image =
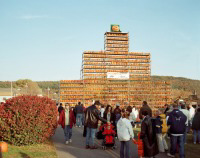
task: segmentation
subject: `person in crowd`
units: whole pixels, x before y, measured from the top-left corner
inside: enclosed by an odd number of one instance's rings
[[[176,148],[178,144],[179,150],[179,154],[180,158],[184,158],[185,157],[184,150],[184,135],[186,127],[187,122],[187,118],[183,113],[183,112],[178,109],[178,105],[176,104],[174,104],[173,109],[174,110],[170,113],[169,114],[166,119],[167,119],[167,125],[169,126],[170,136],[170,141],[171,145],[170,147],[170,151],[167,155],[170,157],[175,157],[176,149]]]
[[[120,158],[130,158],[130,140],[133,140],[134,142],[134,135],[132,127],[130,121],[128,119],[130,115],[130,113],[129,112],[124,110],[125,109],[122,109],[121,116],[121,117],[118,122],[117,124],[117,128],[118,134],[117,132],[118,138],[119,140],[121,145],[120,146]]]
[[[106,121],[107,119],[107,122],[109,122],[113,125],[115,126],[115,117],[113,112],[112,111],[112,107],[109,105],[107,105],[107,106],[104,113],[103,117]]]
[[[163,129],[166,128],[162,126],[164,126],[164,122],[163,119],[164,121],[162,114],[161,116],[161,112],[159,109],[156,114],[156,116],[157,116],[155,120],[156,128],[156,134],[158,146],[159,152],[164,152],[168,150],[168,147],[166,142],[165,137],[167,130],[163,135]],[[166,124],[166,121],[165,122]]]
[[[86,137],[87,129],[87,128],[85,124],[85,114],[88,107],[86,106],[84,110],[84,125],[83,123],[84,127],[83,132],[83,137]]]
[[[98,104],[100,105],[96,105],[96,107],[98,111],[99,116],[101,116],[101,115],[100,111],[101,107],[102,104]]]
[[[100,111],[101,115],[102,118],[104,115],[104,113],[105,109],[103,104],[102,103]]]
[[[76,107],[72,106],[70,108],[73,112],[74,113],[75,108]],[[73,115],[75,116],[75,114]],[[75,118],[76,118],[77,117],[75,117]]]
[[[165,137],[167,136],[168,128],[166,118],[166,114],[162,113],[164,114],[161,114],[159,115],[162,121],[162,143],[165,151],[168,151],[168,145],[166,141],[166,138]]]
[[[129,102],[123,102],[125,103],[121,106],[120,107],[120,108],[125,110],[126,112],[128,105],[129,107]]]
[[[192,103],[190,103],[189,106],[189,114],[188,127],[188,132],[190,132],[191,127],[193,118],[195,114],[195,110],[192,105]]]
[[[196,113],[199,107],[200,109],[200,104],[198,105],[196,105],[196,107],[195,111]]]
[[[124,109],[126,110],[126,105],[127,104],[123,103],[122,104],[121,103],[119,107],[121,110]],[[117,106],[117,105],[116,104],[116,106]]]
[[[81,102],[78,102],[78,105],[75,106],[76,120],[76,125],[77,127],[81,127],[82,125],[83,113],[83,109],[84,111],[82,104],[81,106]]]
[[[134,124],[136,120],[136,118],[133,112],[132,113],[132,108],[133,107],[129,106],[126,108],[126,112],[127,110],[130,114],[129,119],[133,127],[136,126]]]
[[[189,112],[186,108],[186,105],[183,103],[180,104],[181,108],[180,111],[184,112],[183,113],[187,118],[186,124],[186,128],[184,133],[184,137],[183,138],[184,144],[187,144],[187,138],[188,124],[189,116]]]
[[[142,119],[142,111],[147,111],[148,112],[148,116],[151,117],[152,117],[152,111],[150,107],[148,105],[146,101],[143,101],[142,107],[139,112],[139,118]]]
[[[72,134],[72,130],[73,124],[74,126],[76,122],[74,121],[76,121],[75,118],[73,111],[70,109],[69,104],[66,103],[65,106],[64,110],[62,110],[59,118],[58,125],[59,123],[62,127],[64,131],[65,140],[65,144],[68,144],[72,142],[72,138],[71,140]]]
[[[121,113],[120,104],[118,103],[117,102],[116,107],[114,110],[115,120],[115,124],[117,124],[117,122],[120,118],[121,117]]]
[[[85,115],[84,110],[85,112],[85,108],[83,104],[81,104],[82,108],[83,108],[82,121],[82,126],[84,126],[84,121]]]
[[[94,144],[94,140],[96,132],[96,130],[98,126],[98,120],[100,120],[105,123],[107,122],[106,120],[101,117],[100,118],[99,112],[97,108],[98,105],[100,105],[100,102],[99,101],[95,101],[93,105],[89,106],[86,110],[85,115],[85,126],[87,127],[86,134],[86,149],[97,149],[96,145],[95,147]],[[90,139],[91,141],[91,147],[90,144]]]
[[[149,114],[149,112],[145,110],[143,110],[141,114],[142,115],[142,119],[141,132],[140,137],[143,141],[144,147],[144,157],[148,157],[152,158],[159,153],[158,149],[156,136],[156,132],[154,132],[154,128],[156,127],[153,126],[152,119],[148,114]]]
[[[164,113],[166,116],[166,114],[169,109],[169,105],[167,104],[165,104],[164,106],[165,110]]]
[[[132,111],[134,114],[136,119],[137,118],[138,118],[139,113],[137,108],[134,106],[133,106]]]
[[[173,110],[173,104],[170,104],[169,106],[169,110],[166,111],[166,116],[168,116],[170,112],[171,113]]]
[[[63,106],[62,105],[62,104],[61,102],[60,105],[58,108],[59,116],[63,109],[64,110]]]
[[[200,120],[199,122],[200,118],[200,106],[197,110],[197,111],[194,116],[192,123],[193,136],[193,140],[194,144],[199,143],[200,145]]]

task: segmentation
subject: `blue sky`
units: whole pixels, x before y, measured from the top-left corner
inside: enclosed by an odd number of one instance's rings
[[[28,78],[36,81],[51,80],[74,79],[80,79],[80,70],[82,62],[82,54],[84,50],[93,50],[95,51],[104,49],[104,33],[110,29],[110,24],[119,24],[123,32],[129,32],[130,38],[130,45],[129,50],[133,52],[151,52],[151,63],[152,75],[177,76],[200,80],[200,0],[83,0],[0,0],[0,65],[1,69],[0,74],[0,80],[15,80]]]

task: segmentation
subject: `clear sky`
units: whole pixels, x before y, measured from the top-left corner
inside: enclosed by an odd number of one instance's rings
[[[80,72],[82,61],[82,54],[84,50],[94,50],[96,51],[104,49],[104,33],[110,29],[110,24],[119,24],[123,32],[129,32],[130,38],[130,45],[129,50],[133,52],[151,52],[151,70],[152,75],[177,76],[200,80],[200,0],[0,0],[0,81],[24,79],[27,78],[36,81],[51,80],[74,79],[80,79]]]

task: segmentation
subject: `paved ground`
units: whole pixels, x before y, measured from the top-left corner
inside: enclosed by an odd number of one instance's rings
[[[95,150],[87,149],[85,149],[85,139],[82,135],[83,131],[83,128],[76,128],[78,127],[73,128],[72,143],[68,145],[66,145],[65,146],[63,129],[59,126],[56,131],[55,135],[53,137],[53,141],[57,151],[58,158],[120,158],[119,152],[120,148],[120,142],[118,141],[116,141],[117,149],[113,150],[110,149],[104,150],[101,149],[101,141],[103,140],[95,140],[96,146],[100,147],[99,148]],[[136,145],[132,143],[131,148],[131,158],[138,158],[137,149]],[[157,158],[167,158],[166,154],[160,154],[155,157]]]

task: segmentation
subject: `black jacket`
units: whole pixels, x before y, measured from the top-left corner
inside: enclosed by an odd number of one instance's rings
[[[121,117],[121,109],[118,107],[117,106],[114,110],[114,115],[115,121],[118,121]]]
[[[153,121],[152,121],[153,119],[147,115],[143,121],[142,122],[141,129],[141,133],[140,137],[143,141],[144,147],[144,156],[147,157],[152,157],[158,154],[159,153],[158,148],[156,136],[155,127],[153,127]]]
[[[99,116],[99,112],[96,107],[97,106],[93,105],[91,106],[86,109],[85,116],[85,123],[84,125],[90,128],[94,128],[96,129],[98,125],[98,120],[100,120],[105,123],[107,122],[107,121]]]
[[[192,129],[195,130],[200,130],[200,112],[196,112],[196,114],[194,116],[192,123]]]

